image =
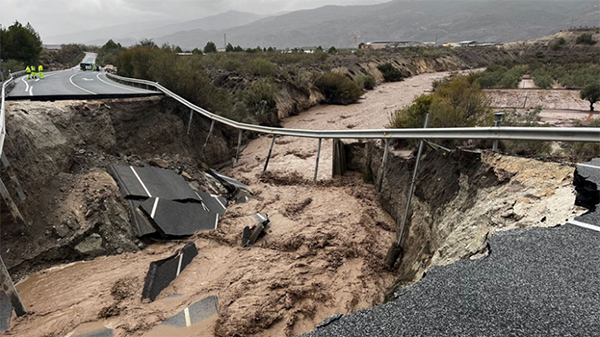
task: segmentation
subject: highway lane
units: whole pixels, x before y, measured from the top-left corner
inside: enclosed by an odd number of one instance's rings
[[[137,95],[147,95],[156,94],[155,91],[132,87],[115,82],[109,79],[104,71],[81,71],[78,65],[69,69],[44,73],[44,79],[27,79],[26,75],[15,80],[15,86],[8,95],[8,99],[33,99],[43,97],[73,96],[85,98],[90,98],[96,95],[126,96]],[[96,53],[87,53],[82,62],[95,62],[96,57]]]

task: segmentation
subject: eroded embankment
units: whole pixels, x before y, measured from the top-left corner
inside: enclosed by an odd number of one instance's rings
[[[2,255],[9,269],[18,276],[58,263],[129,251],[136,251],[145,246],[132,234],[128,208],[107,168],[111,164],[164,166],[185,172],[200,185],[204,182],[200,161],[212,162],[229,156],[228,134],[217,127],[210,144],[202,156],[198,145],[207,133],[210,123],[201,118],[195,118],[190,135],[186,135],[188,112],[184,112],[168,99],[146,99],[46,102],[11,102],[7,104],[7,128],[9,135],[6,142],[5,151],[27,196],[22,202],[15,193],[13,197],[28,224],[29,235],[19,228],[5,208],[2,214]]]
[[[431,265],[449,264],[460,259],[477,258],[488,254],[487,241],[495,231],[530,226],[556,226],[572,219],[582,211],[574,205],[573,167],[562,164],[481,152],[457,151],[450,153],[428,149],[422,159],[411,212],[403,238],[404,257],[399,265],[398,277],[394,286],[390,288],[389,294],[402,285],[419,280]],[[391,155],[378,197],[383,208],[400,224],[404,213],[414,160]],[[372,143],[346,145],[349,159],[349,168],[371,172],[376,182],[381,175],[381,165],[382,151],[376,144]]]

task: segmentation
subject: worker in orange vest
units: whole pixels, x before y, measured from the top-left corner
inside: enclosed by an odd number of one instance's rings
[[[40,80],[41,78],[42,80],[44,76],[43,73],[43,66],[40,64],[38,68],[38,72]]]

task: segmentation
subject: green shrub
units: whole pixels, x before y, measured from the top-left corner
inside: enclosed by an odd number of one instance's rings
[[[252,75],[264,77],[272,76],[276,75],[278,70],[276,65],[269,61],[263,58],[256,58],[247,63],[247,69]]]
[[[590,111],[594,111],[594,106],[593,108],[594,103],[600,101],[600,82],[596,83],[595,83],[585,86],[580,92],[580,98],[583,100],[588,100],[590,103]]]
[[[577,37],[576,42],[576,44],[584,44],[593,45],[597,42],[592,39],[592,35],[589,33],[585,33]]]
[[[572,162],[577,163],[585,162],[590,160],[594,158],[600,157],[600,143],[595,142],[593,143],[588,143],[579,142],[575,143],[562,143],[561,146],[563,152]],[[600,127],[600,118],[596,118],[588,122],[577,121],[575,124],[576,127]]]
[[[403,78],[402,73],[395,67],[390,63],[386,63],[381,65],[380,64],[377,68],[377,69],[382,72],[385,82],[394,82],[401,81]]]
[[[426,114],[430,113],[430,127],[456,127],[480,125],[488,125],[491,114],[491,109],[489,101],[475,80],[467,75],[459,75],[439,82],[433,94],[423,94],[415,98],[412,104],[400,110],[398,110],[391,116],[390,123],[390,127],[395,128],[422,128],[424,123]]]
[[[358,76],[355,80],[358,86],[366,90],[372,90],[376,87],[376,82],[375,78],[371,75],[364,75],[362,76]]]
[[[268,114],[276,105],[277,87],[272,81],[264,79],[253,83],[246,92],[244,97],[244,101],[248,109],[257,116],[260,123],[264,122],[268,120]]]
[[[230,71],[240,71],[243,65],[238,59],[229,57],[222,57],[217,64],[219,67],[225,70]]]
[[[327,103],[334,104],[341,104],[345,105],[353,103],[357,101],[363,93],[363,90],[354,82],[345,76],[340,74],[328,72],[322,75],[315,80],[315,85],[324,96]]]
[[[500,148],[505,152],[516,155],[531,156],[542,158],[548,157],[552,151],[552,142],[533,141],[519,140],[517,141],[500,141]],[[546,124],[541,124],[541,120],[540,113],[542,109],[541,105],[524,113],[519,113],[515,110],[506,112],[502,125],[506,126],[527,127],[531,127],[550,126]]]
[[[539,75],[541,76],[537,76],[533,77],[533,80],[536,86],[543,89],[551,89],[554,83],[554,79],[548,75]]]

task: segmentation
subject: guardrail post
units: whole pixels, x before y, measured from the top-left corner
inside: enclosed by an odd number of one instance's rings
[[[0,256],[0,283],[5,291],[11,302],[13,308],[17,316],[20,317],[27,314],[26,310],[17,291],[5,265],[2,258]]]
[[[401,243],[405,226],[407,221],[411,203],[414,192],[418,170],[419,165],[424,145],[424,141],[422,138],[419,142],[419,146],[416,160],[412,178],[411,183],[409,189],[409,193],[406,208],[397,239],[397,240],[388,251],[385,259],[385,263],[392,269],[402,252]],[[428,128],[429,117],[428,113],[425,120],[424,128]]]
[[[317,180],[318,169],[320,156],[322,142],[322,138],[319,138],[318,142],[318,146],[316,160],[314,176],[313,181],[316,182]]]
[[[7,172],[11,180],[12,181],[13,181],[16,186],[16,190],[18,195],[21,200],[22,201],[26,200],[26,196],[23,191],[14,171],[10,165],[10,164],[7,158],[3,152],[0,156],[0,159],[7,170]]]
[[[16,204],[13,200],[8,190],[2,180],[0,178],[0,194],[3,198],[8,207],[11,214],[15,219],[18,225],[29,235],[29,230]]]
[[[500,127],[503,117],[504,113],[502,112],[498,112],[494,114],[495,118],[494,127]],[[493,147],[492,151],[495,152],[499,151],[498,150],[499,140],[497,140],[497,139],[493,141]]]
[[[382,172],[379,177],[377,186],[377,190],[381,190],[383,180],[385,173],[385,166],[386,166],[389,154],[390,139],[388,138],[389,139],[385,139],[385,144],[381,167]]]
[[[239,160],[241,147],[242,138],[242,134],[243,130],[241,129],[240,128],[238,135],[238,140],[236,154],[235,160],[235,164],[237,164]]]
[[[191,134],[190,133],[191,127],[193,115],[193,111],[194,110],[190,109],[189,122],[188,120],[187,135]]]
[[[265,164],[263,170],[264,173],[267,169],[269,163],[270,157],[272,153],[273,146],[274,146],[277,135],[273,135],[272,141],[269,149]]]
[[[216,121],[212,120],[211,123],[208,135],[207,136],[206,140],[203,146],[203,151],[204,149],[207,145],[210,137],[213,131],[214,126],[215,122]]]

